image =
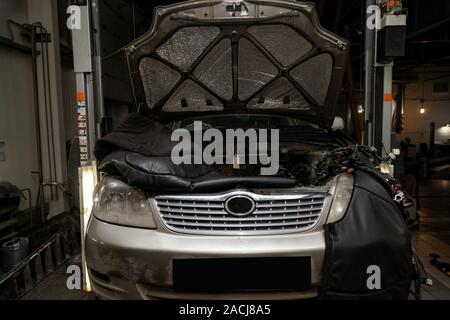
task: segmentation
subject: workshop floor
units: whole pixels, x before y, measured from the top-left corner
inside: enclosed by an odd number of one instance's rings
[[[413,238],[414,246],[433,282],[433,287],[423,286],[423,300],[450,300],[450,277],[445,274],[430,264],[430,254],[435,253],[441,256],[441,261],[450,263],[450,180],[429,180],[422,183],[420,188],[421,200],[421,224],[419,230],[413,232]],[[78,300],[89,300],[94,299],[94,296],[81,290],[69,290],[66,285],[67,277],[66,270],[66,266],[62,266],[21,299]],[[80,264],[80,257],[76,257],[69,264]]]
[[[421,223],[418,231],[413,232],[413,238],[414,246],[419,256],[427,271],[433,280],[433,287],[423,287],[423,300],[450,300],[450,277],[445,274],[430,264],[430,254],[434,253],[441,256],[440,261],[450,263],[450,180],[443,180],[431,179],[421,183],[420,188],[420,194],[421,208],[420,212],[421,218]]]
[[[95,298],[93,294],[78,289],[70,290],[68,289],[66,284],[68,277],[66,270],[69,265],[76,265],[81,266],[81,258],[79,254],[69,262],[61,266],[57,270],[42,281],[30,291],[22,297],[22,300],[94,300]]]

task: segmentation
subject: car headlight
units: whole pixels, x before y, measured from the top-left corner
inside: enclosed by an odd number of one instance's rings
[[[156,225],[154,221],[148,200],[143,192],[137,188],[131,187],[125,183],[117,179],[106,177],[98,184],[94,192],[93,214],[97,219],[115,224],[134,227],[154,229]]]
[[[354,185],[353,175],[345,173],[339,175],[335,178],[335,182],[333,187],[331,191],[333,195],[332,202],[326,224],[334,223],[342,219],[347,211],[352,194]]]

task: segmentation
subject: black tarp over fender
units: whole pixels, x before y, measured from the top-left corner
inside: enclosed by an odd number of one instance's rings
[[[360,170],[355,170],[355,186],[348,210],[344,218],[337,222],[325,226],[326,249],[321,290],[321,298],[326,299],[407,299],[414,272],[412,261],[411,237],[400,211],[397,207],[386,189],[370,175]],[[372,273],[368,273],[367,268],[374,265],[380,267],[381,283],[381,289],[370,290],[367,285],[367,281]]]

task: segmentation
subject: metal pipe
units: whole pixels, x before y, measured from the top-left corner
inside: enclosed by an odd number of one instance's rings
[[[365,80],[364,85],[365,89],[364,98],[365,112],[364,139],[364,143],[369,146],[373,146],[373,131],[372,133],[373,125],[372,123],[374,106],[373,100],[374,82],[374,54],[375,30],[367,27],[367,22],[371,15],[366,11],[365,19],[364,46],[364,53],[365,61],[364,59]],[[376,0],[366,0],[366,10],[370,6],[376,5]]]
[[[31,28],[31,39],[32,61],[32,68],[33,88],[34,98],[35,120],[36,142],[37,151],[38,177],[38,194],[36,200],[36,209],[39,202],[40,206],[40,210],[42,222],[46,221],[45,220],[44,194],[41,190],[43,183],[43,176],[42,153],[41,128],[40,119],[39,89],[38,84],[37,56],[36,43],[36,26],[32,25]]]
[[[392,101],[389,99],[383,99],[382,116],[382,136],[381,136],[383,148],[382,151],[382,155],[385,156],[390,153],[392,149],[391,145],[392,125]],[[383,91],[383,97],[387,94],[392,94],[392,84],[393,64],[383,66],[383,84],[384,82]]]
[[[94,55],[93,53],[94,65],[94,78],[95,98],[94,96],[97,111],[95,115],[96,119],[96,123],[100,123],[105,116],[105,110],[103,94],[103,72],[102,68],[101,45],[101,33],[100,12],[99,1],[93,0],[90,6],[91,10],[91,22],[94,27],[95,33],[94,31],[93,43]],[[97,130],[97,134],[96,138],[101,138],[101,130]]]
[[[36,47],[35,30],[35,26],[32,26],[31,37],[32,62],[32,68],[33,88],[34,98],[35,120],[36,143],[37,151],[38,177],[40,187],[43,181],[42,173],[43,169],[42,162],[42,153],[41,130],[40,122],[39,103],[38,81],[37,70],[37,54]]]
[[[40,44],[42,54],[41,56],[43,85],[44,89],[45,117],[46,127],[46,138],[48,147],[49,179],[51,184],[50,191],[51,200],[58,199],[59,197],[57,188],[53,187],[53,182],[57,180],[56,163],[56,153],[53,132],[54,131],[53,124],[53,105],[51,95],[51,90],[50,75],[48,42],[46,38],[48,33],[45,27],[39,22],[33,24],[39,29],[41,37]]]
[[[44,93],[44,99],[45,121],[46,132],[47,148],[47,152],[49,168],[49,180],[53,182],[53,173],[51,161],[51,149],[49,122],[48,99],[51,97],[48,97],[48,88],[47,90],[48,83],[46,79],[45,57],[46,55],[44,43],[43,34],[44,31],[41,23],[34,23],[39,29],[41,36],[40,42],[40,46],[42,54],[41,55],[42,73]],[[54,197],[53,192],[53,187],[50,190],[51,201]]]
[[[53,113],[53,106],[51,94],[50,68],[49,65],[48,42],[49,41],[45,41],[45,52],[44,56],[46,61],[46,74],[49,102],[49,111],[50,123],[49,121],[50,126],[51,138],[52,158],[54,174],[52,174],[53,178],[50,182],[57,182],[56,155],[55,143],[54,138]],[[59,200],[58,190],[55,186],[56,200]],[[47,29],[43,28],[45,34],[47,35]],[[54,187],[50,188],[53,192]]]

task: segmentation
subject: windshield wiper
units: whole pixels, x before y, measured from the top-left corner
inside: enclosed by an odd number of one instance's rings
[[[311,145],[313,145],[325,147],[339,147],[340,145],[335,142],[330,140],[324,141],[322,141],[326,139],[324,139],[321,141],[315,141],[311,139],[308,139],[296,137],[280,137],[280,140],[283,141],[293,141]]]

